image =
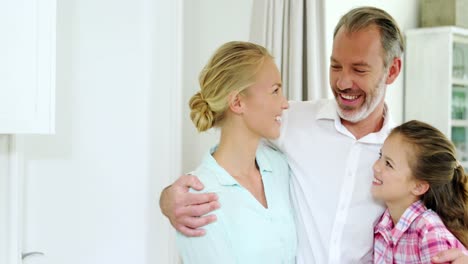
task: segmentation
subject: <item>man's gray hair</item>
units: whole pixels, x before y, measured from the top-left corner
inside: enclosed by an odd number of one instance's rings
[[[344,27],[345,30],[350,33],[359,31],[373,25],[377,26],[381,35],[381,42],[384,52],[384,67],[387,68],[391,63],[394,58],[401,56],[404,51],[404,39],[398,26],[393,17],[383,10],[373,7],[360,7],[351,10],[341,17],[341,18],[334,30],[334,38],[335,38],[340,28]]]

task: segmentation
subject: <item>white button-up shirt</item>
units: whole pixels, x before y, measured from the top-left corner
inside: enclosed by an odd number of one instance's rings
[[[373,237],[373,227],[384,210],[383,204],[373,200],[370,190],[373,178],[372,165],[378,157],[380,148],[393,126],[387,110],[383,127],[380,132],[370,134],[358,140],[342,125],[336,110],[336,102],[332,100],[322,100],[313,102],[290,102],[290,107],[283,115],[281,136],[275,144],[286,154],[292,172],[291,185],[291,192],[293,204],[296,212],[296,226],[298,234],[298,242],[297,263],[302,264],[321,263],[372,263]]]

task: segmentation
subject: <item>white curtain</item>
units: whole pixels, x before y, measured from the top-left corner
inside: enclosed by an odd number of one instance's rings
[[[328,85],[326,71],[325,41],[324,6],[323,0],[253,0],[253,7],[251,23],[250,40],[265,47],[272,53],[281,72],[285,95],[291,100],[307,100],[327,98]]]

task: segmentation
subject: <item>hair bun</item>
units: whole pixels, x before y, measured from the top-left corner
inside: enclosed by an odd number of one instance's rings
[[[201,132],[206,131],[212,127],[214,122],[214,114],[211,109],[208,102],[205,100],[200,92],[198,92],[190,98],[189,104],[191,111],[190,116],[192,121],[200,133]]]

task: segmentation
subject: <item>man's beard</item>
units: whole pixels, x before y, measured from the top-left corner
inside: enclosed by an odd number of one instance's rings
[[[338,113],[341,118],[352,123],[356,123],[361,121],[365,119],[373,112],[374,112],[377,107],[383,99],[385,95],[385,90],[386,86],[385,81],[387,76],[384,74],[374,90],[371,94],[366,94],[366,100],[362,106],[359,109],[352,113],[346,114],[344,110],[338,105]]]

